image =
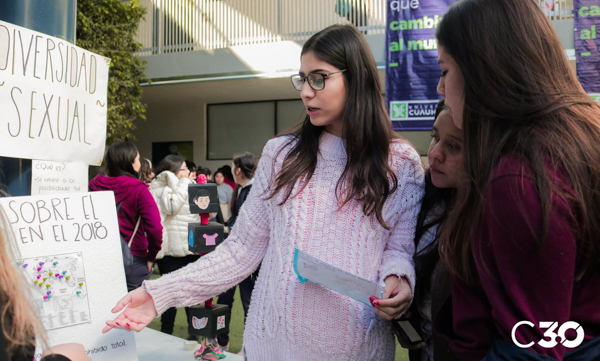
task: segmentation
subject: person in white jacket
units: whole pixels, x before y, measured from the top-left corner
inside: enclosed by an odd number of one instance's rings
[[[161,251],[157,254],[157,263],[161,275],[177,270],[197,260],[200,256],[188,251],[188,223],[199,222],[199,215],[190,214],[188,198],[188,185],[192,183],[188,176],[190,172],[183,157],[176,155],[169,155],[160,162],[156,170],[157,175],[150,185],[150,192],[154,196],[160,212],[163,229],[163,243]],[[161,331],[172,335],[177,310],[176,308],[170,308],[161,316]],[[196,336],[189,335],[187,339],[196,339]],[[186,315],[190,309],[186,307]]]

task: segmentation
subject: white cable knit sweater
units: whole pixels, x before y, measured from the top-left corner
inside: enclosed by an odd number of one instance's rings
[[[253,294],[244,335],[244,347],[248,360],[394,360],[395,344],[390,324],[377,316],[371,307],[310,282],[300,283],[293,270],[294,247],[359,276],[377,282],[389,275],[406,276],[414,286],[413,241],[416,222],[424,189],[424,174],[418,154],[410,145],[397,140],[391,145],[390,164],[398,178],[399,184],[397,191],[389,197],[384,207],[383,217],[393,230],[387,232],[373,216],[365,216],[360,203],[352,201],[339,210],[334,189],[347,161],[343,139],[324,132],[321,137],[315,173],[301,193],[280,206],[281,194],[265,202],[263,193],[281,167],[288,150],[277,153],[289,139],[285,137],[274,138],[266,144],[255,175],[253,187],[242,209],[232,233],[216,250],[184,268],[153,281],[145,281],[145,287],[152,297],[159,316],[169,307],[192,306],[217,295],[240,282],[262,264]],[[304,182],[300,180],[294,187],[294,195]]]

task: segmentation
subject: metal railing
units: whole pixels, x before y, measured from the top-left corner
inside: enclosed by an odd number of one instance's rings
[[[232,46],[308,39],[311,35],[332,24],[339,23],[354,23],[364,33],[373,34],[384,33],[386,24],[386,0],[139,0],[140,4],[148,9],[145,19],[140,25],[137,39],[144,47],[137,55],[147,55],[177,52],[226,48]]]
[[[538,4],[542,9],[547,16],[552,20],[561,20],[574,18],[574,12],[573,14],[574,4],[574,0],[537,0]]]
[[[305,40],[323,28],[336,23],[354,23],[364,34],[384,34],[386,29],[386,12],[387,0],[139,0],[140,4],[148,9],[145,19],[140,25],[136,39],[144,46],[136,55],[148,55],[225,48],[241,45],[268,43],[290,40]],[[537,0],[542,9],[551,20],[567,19],[573,17],[573,0]]]

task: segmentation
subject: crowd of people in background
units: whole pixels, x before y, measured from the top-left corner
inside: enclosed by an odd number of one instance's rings
[[[90,191],[112,190],[115,194],[121,235],[128,241],[133,237],[130,247],[133,253],[136,267],[126,275],[128,291],[139,288],[143,281],[149,279],[155,263],[160,275],[168,274],[198,260],[202,256],[189,251],[188,246],[188,223],[199,222],[199,215],[189,213],[188,185],[197,183],[199,175],[204,175],[209,181],[216,183],[222,215],[212,217],[231,229],[240,210],[251,188],[257,158],[249,152],[234,155],[232,165],[224,165],[215,171],[212,178],[210,168],[197,167],[195,163],[177,155],[169,155],[164,158],[154,168],[150,160],[140,157],[136,147],[130,142],[120,142],[109,146],[100,174],[90,181]],[[240,284],[241,297],[245,316],[248,310],[255,280],[258,274],[258,270]],[[177,309],[172,306],[161,315],[161,332],[173,334]],[[218,303],[232,306],[236,286],[219,296]],[[217,340],[224,351],[229,350],[229,334],[221,334]],[[187,340],[198,340],[197,336],[189,334]],[[184,309],[189,323],[189,306]],[[138,222],[138,229],[134,234]]]

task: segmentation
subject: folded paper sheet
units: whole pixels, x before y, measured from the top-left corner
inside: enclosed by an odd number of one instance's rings
[[[373,282],[352,274],[320,260],[319,259],[297,249],[295,249],[294,262],[294,269],[301,283],[309,281],[319,284],[334,291],[370,306],[370,296],[374,296],[380,298],[384,297],[384,290],[385,284]]]

